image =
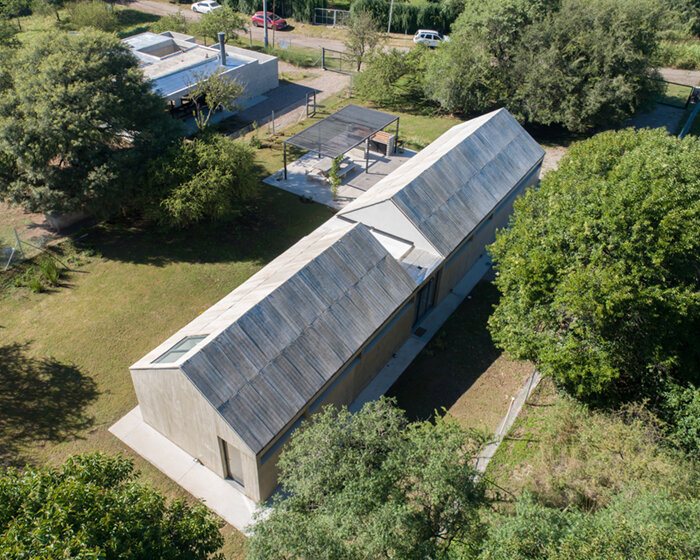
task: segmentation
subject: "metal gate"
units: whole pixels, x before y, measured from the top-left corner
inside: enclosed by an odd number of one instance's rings
[[[350,19],[350,11],[342,10],[319,8],[315,8],[314,17],[314,25],[328,25],[332,26],[339,25],[347,25]]]

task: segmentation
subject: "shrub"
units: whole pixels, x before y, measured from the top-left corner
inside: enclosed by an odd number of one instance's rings
[[[255,194],[258,184],[253,150],[245,143],[232,140],[222,135],[208,134],[189,141],[178,142],[162,156],[151,163],[149,172],[151,192],[156,204],[150,212],[163,224],[172,227],[187,227],[205,219],[233,218],[242,211],[247,201]]]
[[[41,273],[46,280],[50,286],[58,286],[62,273],[62,272],[51,258],[47,258],[42,260],[38,263],[38,267]]]
[[[700,389],[692,385],[685,387],[674,385],[664,395],[665,399],[661,407],[662,413],[669,424],[667,429],[670,437],[677,445],[693,456],[700,458]]]
[[[188,34],[188,23],[183,13],[179,10],[176,14],[170,14],[162,17],[150,26],[150,30],[155,33],[161,33],[167,31],[171,31]]]
[[[79,29],[86,27],[91,27],[103,31],[110,32],[116,30],[118,23],[118,18],[114,12],[114,8],[105,3],[100,0],[91,0],[93,1],[75,2],[71,2],[65,6],[69,14],[69,24],[73,27]]]
[[[695,70],[700,69],[700,41],[696,40],[679,41],[665,40],[660,42],[659,49],[656,56],[657,65],[683,69]]]

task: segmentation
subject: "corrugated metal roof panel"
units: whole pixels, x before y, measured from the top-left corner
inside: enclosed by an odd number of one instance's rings
[[[343,209],[339,215],[352,214],[352,220],[362,221],[362,209],[387,200],[396,205],[439,252],[443,256],[449,255],[461,242],[527,174],[544,157],[544,151],[504,108],[453,127],[426,148]]]
[[[321,228],[301,241],[271,264],[225,298],[227,302],[216,322],[228,315],[232,322],[181,366],[183,371],[220,412],[226,420],[254,452],[260,452],[280,430],[298,414],[299,410],[399,307],[417,286],[412,279],[363,224],[347,224],[337,219],[335,229]]]

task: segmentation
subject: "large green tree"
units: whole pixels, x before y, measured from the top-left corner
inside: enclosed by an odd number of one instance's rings
[[[141,187],[141,171],[146,160],[163,149],[177,133],[176,123],[165,113],[163,101],[151,91],[133,55],[115,36],[91,30],[84,30],[77,34],[55,33],[38,36],[15,56],[0,82],[0,154],[0,164],[4,163],[0,176],[11,178],[0,183],[0,198],[19,204],[32,211],[84,211],[99,214],[108,214],[127,206]]]
[[[650,69],[656,48],[656,37],[660,11],[652,0],[563,0],[561,9],[527,28],[523,35],[515,67],[513,79],[517,84],[513,106],[526,121],[544,124],[560,124],[573,131],[583,131],[596,127],[607,127],[623,121],[661,92],[661,83],[655,80],[655,73]]]
[[[367,404],[356,414],[327,407],[293,435],[289,447],[279,459],[280,479],[284,496],[273,503],[271,513],[257,523],[249,543],[249,557],[253,559],[350,560],[385,558],[442,558],[459,532],[469,534],[469,528],[478,525],[477,507],[482,502],[482,487],[474,479],[474,470],[468,464],[475,451],[475,442],[454,422],[439,417],[434,425],[428,422],[409,424],[403,413],[385,399]]]
[[[661,383],[671,380],[698,384],[700,351],[696,338],[700,323],[700,139],[692,136],[679,141],[662,130],[628,130],[604,133],[573,146],[557,170],[547,174],[538,189],[532,189],[515,204],[511,227],[501,232],[491,248],[498,273],[496,284],[502,295],[489,324],[495,342],[517,358],[531,360],[545,373],[579,397],[610,399],[657,395]]]
[[[121,457],[110,457],[100,454],[72,456],[61,467],[0,471],[0,556],[5,560],[22,560],[32,558],[54,560],[69,558],[77,560],[207,560],[222,547],[222,540],[217,519],[201,504],[190,506],[183,500],[175,500],[169,504],[158,492],[139,482],[131,461]]]
[[[446,110],[467,113],[482,112],[502,105],[525,121],[546,125],[557,124],[576,132],[619,123],[649,101],[660,89],[650,69],[657,44],[657,32],[660,7],[652,0],[619,0],[615,2],[604,0],[544,0],[536,2],[525,0],[489,0],[485,2],[467,2],[465,9],[453,26],[452,41],[439,50],[428,62],[425,81],[426,95]]]

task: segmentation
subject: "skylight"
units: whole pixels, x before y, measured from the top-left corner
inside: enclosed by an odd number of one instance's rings
[[[152,363],[173,363],[175,362],[190,350],[198,343],[202,340],[206,338],[206,335],[200,335],[196,336],[187,336],[162,355],[153,361]]]

